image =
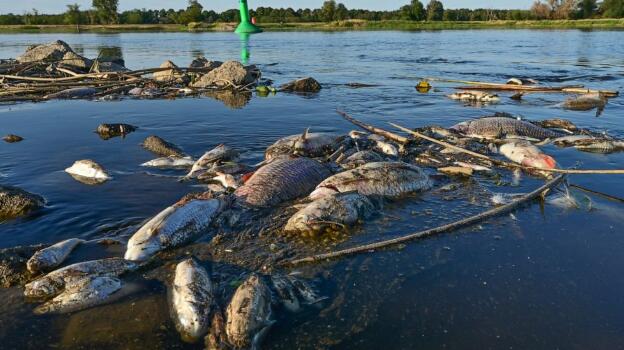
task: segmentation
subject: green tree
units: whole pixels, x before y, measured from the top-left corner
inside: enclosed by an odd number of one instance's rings
[[[597,8],[597,0],[581,0],[578,4],[579,16],[582,18],[591,18],[594,14]]]
[[[440,1],[436,0],[431,0],[428,5],[427,8],[427,20],[432,21],[439,21],[443,20],[444,14],[444,9],[443,5]]]
[[[403,6],[400,10],[402,19],[412,20],[416,21],[420,21],[425,19],[425,10],[423,4],[418,0],[411,0],[411,4]]]
[[[620,18],[624,17],[624,0],[604,0],[602,4],[601,9],[603,13],[603,17],[608,18]]]
[[[189,4],[187,8],[184,12],[180,17],[180,23],[187,24],[191,22],[198,22],[202,21],[203,17],[202,15],[203,7],[197,0],[189,0]]]
[[[345,20],[349,18],[349,12],[345,5],[341,3],[340,2],[337,6],[334,17],[335,17],[336,20]]]
[[[335,0],[327,0],[329,1],[325,1],[321,9],[323,21],[328,22],[329,22],[335,19],[334,18],[336,10],[336,4]]]
[[[67,6],[67,10],[65,14],[64,15],[64,22],[67,24],[74,25],[78,26],[82,21],[81,20],[82,16],[80,10],[80,5],[76,4],[70,4],[68,5]]]
[[[108,24],[118,23],[118,12],[117,14],[118,6],[118,0],[92,0],[92,5],[96,10],[97,15],[101,23]]]

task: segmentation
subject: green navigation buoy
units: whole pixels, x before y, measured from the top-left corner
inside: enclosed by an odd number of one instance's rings
[[[250,19],[248,7],[247,0],[240,0],[239,3],[240,15],[241,21],[237,28],[236,27],[235,33],[258,33],[262,32],[262,29],[252,23]]]

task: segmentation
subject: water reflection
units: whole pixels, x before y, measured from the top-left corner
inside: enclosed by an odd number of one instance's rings
[[[247,105],[251,99],[252,94],[248,92],[240,92],[229,90],[219,90],[217,91],[210,91],[205,93],[204,96],[212,98],[221,102],[228,107],[232,109],[240,109]]]
[[[118,46],[98,46],[97,51],[98,49],[98,60],[104,62],[112,62],[121,66],[125,66],[125,62],[122,50],[122,48]]]
[[[246,33],[238,33],[241,44],[241,61],[244,65],[248,65],[251,56],[250,53],[249,43],[251,35],[252,34]]]

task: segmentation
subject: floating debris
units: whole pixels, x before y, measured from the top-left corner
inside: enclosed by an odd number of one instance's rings
[[[100,124],[96,130],[96,131],[102,139],[107,140],[114,137],[120,136],[124,136],[128,134],[137,130],[138,128],[129,124],[117,123],[115,124]]]
[[[102,166],[91,160],[80,160],[75,162],[72,166],[64,170],[68,173],[76,180],[86,184],[97,184],[105,182],[111,178],[106,172]]]
[[[8,143],[15,143],[23,141],[24,139],[20,136],[12,134],[10,134],[3,137],[3,140]]]

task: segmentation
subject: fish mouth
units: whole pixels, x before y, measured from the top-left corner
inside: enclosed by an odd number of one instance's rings
[[[532,157],[525,158],[522,162],[522,165],[532,167],[547,169],[553,169],[557,166],[555,159],[548,155],[539,155]]]

